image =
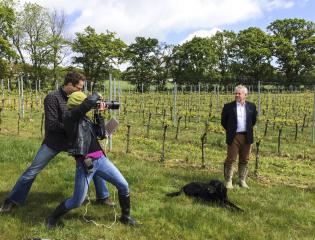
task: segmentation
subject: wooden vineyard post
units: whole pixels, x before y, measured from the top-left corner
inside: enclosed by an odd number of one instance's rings
[[[164,123],[166,115],[166,110],[167,109],[163,108],[163,116],[162,120]]]
[[[282,126],[281,126],[278,131],[278,153],[280,156],[281,152],[281,138],[282,130]]]
[[[165,160],[165,145],[166,137],[166,133],[168,126],[169,125],[165,124],[163,126],[163,138],[162,147],[162,151],[160,161],[162,164]]]
[[[176,132],[175,139],[178,140],[178,136],[180,128],[180,122],[182,118],[182,116],[179,116],[177,120]]]
[[[267,135],[268,128],[269,120],[270,119],[267,119],[265,124],[264,137]]]
[[[259,175],[260,160],[259,151],[261,141],[260,139],[256,141],[256,155],[255,168],[254,173],[257,178]]]
[[[295,141],[297,141],[298,135],[298,124],[296,121],[295,126]]]
[[[149,135],[151,124],[152,113],[150,111],[148,118],[147,128],[146,137],[150,138],[149,137]]]
[[[206,132],[202,135],[201,139],[201,143],[202,157],[202,168],[205,168],[205,145],[207,138],[207,132]]]
[[[2,122],[2,112],[3,108],[1,106],[0,111],[0,133],[1,131],[1,130],[2,126],[1,128]]]
[[[18,121],[17,126],[18,136],[20,132],[20,122],[21,116],[20,118],[21,113],[19,111],[18,116]]]
[[[126,153],[130,153],[130,147],[129,149],[130,145],[130,130],[131,126],[129,123],[127,126],[127,140]]]
[[[307,114],[304,114],[302,126],[301,131],[302,133],[304,130],[305,124],[306,122]]]

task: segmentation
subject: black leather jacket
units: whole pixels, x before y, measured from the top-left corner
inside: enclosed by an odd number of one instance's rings
[[[76,156],[80,155],[84,156],[89,153],[90,146],[93,139],[96,139],[96,135],[94,129],[92,121],[85,115],[93,106],[89,101],[89,99],[86,99],[77,107],[70,110],[66,111],[63,117],[63,121],[66,132],[68,139],[68,151],[71,155]]]

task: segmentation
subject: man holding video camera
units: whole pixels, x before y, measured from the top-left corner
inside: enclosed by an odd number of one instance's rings
[[[44,101],[45,121],[45,136],[41,146],[31,164],[18,180],[6,199],[0,209],[0,213],[10,212],[13,207],[22,205],[25,201],[33,183],[37,175],[49,162],[53,158],[59,153],[67,150],[67,137],[62,120],[62,116],[68,107],[66,106],[68,97],[71,93],[82,90],[84,86],[85,77],[77,72],[70,72],[65,76],[64,85],[57,90],[53,91],[46,96]],[[109,198],[109,193],[106,187],[105,182],[102,178],[96,176],[93,178],[95,186],[97,198],[97,202],[103,204],[112,206],[113,204]]]

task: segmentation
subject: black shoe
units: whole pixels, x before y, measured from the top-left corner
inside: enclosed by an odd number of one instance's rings
[[[13,208],[17,206],[15,203],[10,200],[11,199],[6,198],[0,209],[0,213],[7,213],[11,212]]]
[[[46,227],[49,229],[54,229],[56,227],[57,223],[61,216],[68,212],[69,211],[65,206],[65,202],[62,202],[54,211],[53,213],[49,215],[46,219]]]
[[[49,216],[50,217],[46,218],[46,225],[47,229],[52,230],[50,229],[54,229],[57,225],[58,219],[60,218],[56,218]]]
[[[115,205],[115,204],[108,196],[107,198],[101,199],[96,199],[96,203],[102,205],[111,206],[109,207],[114,207]]]
[[[122,215],[119,220],[120,222],[126,225],[134,226],[136,225],[136,221],[129,215]]]

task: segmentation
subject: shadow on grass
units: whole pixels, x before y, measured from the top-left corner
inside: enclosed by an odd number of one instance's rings
[[[42,223],[45,218],[55,209],[60,202],[66,199],[62,192],[31,192],[25,203],[21,206],[13,208],[12,212],[3,214],[10,217],[14,218],[19,219],[19,221],[24,223],[31,224],[37,224]],[[5,199],[8,195],[8,192],[0,192],[0,200],[1,206]],[[48,206],[52,205],[53,207]]]
[[[306,192],[315,193],[315,186],[311,186],[313,187],[309,187],[305,189]]]
[[[24,205],[14,208],[11,213],[7,213],[3,214],[7,217],[16,219],[20,222],[27,225],[38,225],[44,222],[47,216],[49,216],[59,204],[70,196],[64,196],[62,192],[31,192]],[[113,208],[101,206],[97,204],[92,200],[88,209],[89,212],[85,219],[90,219],[99,222],[105,222],[105,224],[110,224],[114,220],[115,216],[112,209]],[[71,211],[66,214],[61,220],[58,224],[58,226],[63,227],[67,219],[78,219],[85,223],[82,217],[85,207],[85,203],[80,207],[81,211]],[[0,202],[1,206],[7,196],[9,192],[0,192]],[[98,210],[104,213],[100,215],[93,214],[95,211],[95,205]],[[119,217],[119,207],[116,207],[116,210]]]

